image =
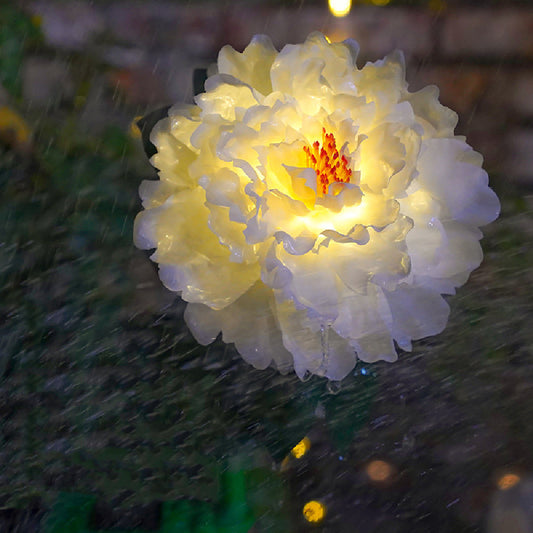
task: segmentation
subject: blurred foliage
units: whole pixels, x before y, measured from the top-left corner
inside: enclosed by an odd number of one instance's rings
[[[21,84],[20,69],[25,53],[34,48],[41,43],[42,37],[38,25],[38,21],[30,18],[13,5],[0,5],[0,22],[1,26],[0,37],[0,84],[13,95],[19,97],[21,94]]]

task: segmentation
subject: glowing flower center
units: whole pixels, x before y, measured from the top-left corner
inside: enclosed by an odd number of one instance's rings
[[[312,147],[304,146],[304,150],[307,156],[307,165],[315,170],[317,178],[317,194],[326,194],[329,184],[333,182],[349,183],[352,175],[352,170],[348,168],[348,161],[344,155],[340,155],[336,145],[336,139],[332,133],[326,133],[325,127],[322,130],[322,146],[318,140],[313,143]]]

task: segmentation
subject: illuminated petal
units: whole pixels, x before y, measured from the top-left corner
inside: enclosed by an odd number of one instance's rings
[[[238,53],[229,45],[223,47],[219,53],[218,60],[218,69],[220,73],[227,74],[239,79],[265,95],[273,91],[270,79],[270,68],[277,54],[277,51],[269,37],[262,35],[256,35],[242,53]]]
[[[215,114],[227,120],[235,120],[239,109],[245,110],[250,107],[260,104],[260,100],[254,92],[252,88],[231,76],[223,74],[218,74],[207,79],[205,83],[206,92],[195,97],[196,102],[202,111],[202,115]]]
[[[424,127],[424,137],[453,137],[453,133],[458,121],[458,115],[450,109],[444,106],[438,101],[439,89],[435,86],[428,86],[416,92],[408,94],[406,99],[412,106],[418,121]]]
[[[185,319],[190,330],[200,343],[206,345],[213,341],[222,330],[224,342],[229,343],[233,342],[239,352],[245,360],[256,368],[263,369],[269,366],[273,362],[282,373],[287,373],[292,367],[292,356],[283,345],[281,333],[272,310],[274,303],[273,294],[261,282],[252,287],[236,301],[221,311],[215,311],[204,305],[198,304],[189,304],[185,312]]]
[[[173,197],[160,207],[147,210],[137,216],[135,231],[138,246],[144,248],[158,248],[151,258],[160,264],[160,276],[164,284],[171,290],[180,292],[185,301],[203,303],[217,309],[223,308],[231,303],[249,288],[259,277],[259,267],[257,263],[247,264],[238,264],[230,260],[230,250],[221,244],[215,234],[209,229],[208,222],[209,211],[203,204],[205,197],[201,188],[190,191],[184,191],[177,197]],[[190,221],[194,217],[195,224],[191,225]]]
[[[394,321],[392,331],[394,338],[418,339],[440,333],[447,324],[450,308],[441,295],[431,290],[400,284],[396,290],[384,293],[387,299]]]
[[[356,340],[373,333],[388,336],[390,335],[387,324],[391,325],[392,319],[391,314],[382,290],[372,284],[366,283],[364,293],[346,290],[339,300],[339,315],[332,326],[341,337]]]
[[[172,185],[164,181],[158,181],[144,180],[139,187],[139,196],[141,197],[143,208],[148,209],[163,204],[174,191],[175,189]]]
[[[158,152],[152,157],[151,162],[159,171],[159,176],[161,180],[177,187],[190,187],[195,185],[195,180],[188,172],[190,164],[196,159],[196,154],[184,144],[169,133],[171,119],[164,119],[152,130],[151,137],[151,142],[155,144],[158,148]]]
[[[488,188],[488,178],[486,172],[477,166],[461,159],[467,158],[471,149],[466,143],[457,139],[431,139],[424,142],[418,165],[419,174],[418,179],[421,186],[446,205],[452,218],[477,226],[487,224],[496,218],[499,213],[499,202],[492,190]],[[434,161],[440,162],[437,166]]]
[[[227,168],[220,168],[211,175],[205,175],[199,180],[199,184],[206,190],[206,200],[211,204],[218,206],[229,207],[229,219],[236,222],[245,223],[254,206],[249,197],[244,192],[244,180],[235,172]]]
[[[332,380],[341,380],[354,368],[356,361],[355,351],[346,340],[341,337],[331,328],[327,326],[322,327],[309,319],[305,311],[297,310],[290,301],[284,300],[277,303],[276,311],[283,337],[283,342],[288,351],[292,353],[294,361],[294,368],[299,377],[303,377],[308,372],[326,377]]]
[[[389,362],[395,362],[398,357],[394,344],[390,336],[378,333],[374,334],[366,335],[355,342],[353,342],[358,358],[365,362],[371,363],[381,360]]]

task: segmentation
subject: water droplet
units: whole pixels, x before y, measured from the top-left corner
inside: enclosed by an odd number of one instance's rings
[[[320,332],[321,330],[321,342],[322,352],[323,358],[327,358],[329,355],[329,326],[321,325]]]
[[[340,391],[342,387],[341,386],[341,382],[339,381],[334,381],[330,380],[327,384],[327,389],[330,394],[338,394]]]
[[[402,444],[401,448],[405,451],[411,451],[414,449],[416,441],[414,435],[413,435],[408,432],[404,436],[402,440]]]
[[[326,417],[326,412],[325,408],[323,404],[319,402],[315,410],[315,416],[320,419],[325,419]]]
[[[322,361],[320,366],[320,370],[324,373],[326,373],[328,367],[329,357],[329,331],[330,327],[326,325],[321,325],[320,329],[321,337]]]

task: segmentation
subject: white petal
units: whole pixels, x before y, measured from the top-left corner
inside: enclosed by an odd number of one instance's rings
[[[372,284],[367,284],[365,293],[356,293],[350,290],[345,290],[339,301],[339,315],[332,326],[339,335],[352,340],[356,340],[373,333],[391,337],[389,328],[393,319],[386,301],[380,288]]]
[[[282,332],[284,345],[293,354],[295,371],[302,378],[307,371],[316,374],[324,376],[332,380],[341,380],[354,368],[356,361],[355,351],[349,343],[328,326],[324,326],[322,329],[309,319],[305,311],[296,310],[290,301],[286,300],[277,302],[277,314]]]
[[[236,108],[242,108],[246,109],[261,103],[251,87],[243,83],[237,79],[225,74],[218,74],[207,79],[205,84],[206,92],[195,97],[196,102],[204,114],[216,114],[227,120],[236,120]]]
[[[444,106],[438,101],[439,89],[435,86],[427,86],[417,92],[407,94],[406,99],[411,105],[417,118],[424,127],[426,136],[437,137],[452,137],[453,133],[458,121],[458,115],[450,109]]]
[[[133,237],[135,246],[143,250],[156,249],[158,240],[157,237],[157,218],[156,211],[153,209],[142,211],[137,214],[134,223]]]
[[[139,188],[139,195],[142,199],[143,207],[146,209],[161,206],[175,190],[175,187],[167,182],[150,180],[143,180]]]
[[[385,291],[385,295],[388,301],[393,318],[394,316],[393,331],[394,337],[406,337],[412,339],[418,339],[440,333],[446,326],[450,310],[448,305],[441,295],[432,290],[409,286],[402,284],[393,291]]]
[[[151,163],[159,170],[159,176],[161,180],[177,188],[190,187],[195,185],[195,181],[188,171],[191,164],[195,160],[197,156],[190,148],[180,141],[175,138],[170,131],[171,118],[166,118],[158,123],[151,133],[151,142],[156,146],[157,152],[151,159]]]
[[[220,73],[228,74],[237,78],[250,85],[264,95],[269,94],[272,90],[272,86],[270,80],[270,68],[277,52],[269,37],[262,35],[256,35],[242,53],[238,53],[229,45],[223,47],[219,53],[218,60],[218,69]]]
[[[229,343],[233,342],[242,357],[256,368],[263,369],[269,366],[273,361],[278,369],[285,373],[292,367],[292,356],[283,346],[281,333],[271,309],[273,302],[273,294],[262,283],[258,283],[249,290],[231,305],[220,311],[215,311],[206,306],[197,304],[188,304],[185,314],[185,319],[192,333],[200,343],[205,344],[212,342],[221,330],[225,342]]]
[[[357,353],[358,358],[365,362],[371,363],[381,360],[390,362],[394,362],[397,360],[398,356],[391,337],[378,334],[371,334],[359,339],[358,341],[353,343]]]
[[[466,143],[457,139],[431,139],[424,142],[418,165],[419,174],[418,179],[421,186],[432,194],[436,198],[442,201],[453,218],[460,221],[479,226],[489,223],[499,215],[499,202],[493,192],[488,189],[488,180],[486,172],[482,169],[468,162],[462,161],[471,149]]]
[[[151,258],[160,264],[160,275],[163,282],[170,290],[181,292],[186,301],[206,304],[218,309],[225,307],[234,301],[252,285],[259,278],[260,272],[258,263],[236,263],[231,261],[231,251],[221,244],[218,237],[210,229],[208,224],[209,210],[204,206],[205,195],[201,187],[193,190],[185,190],[170,198],[164,205],[141,213],[135,226],[135,234],[140,246],[158,248]]]

